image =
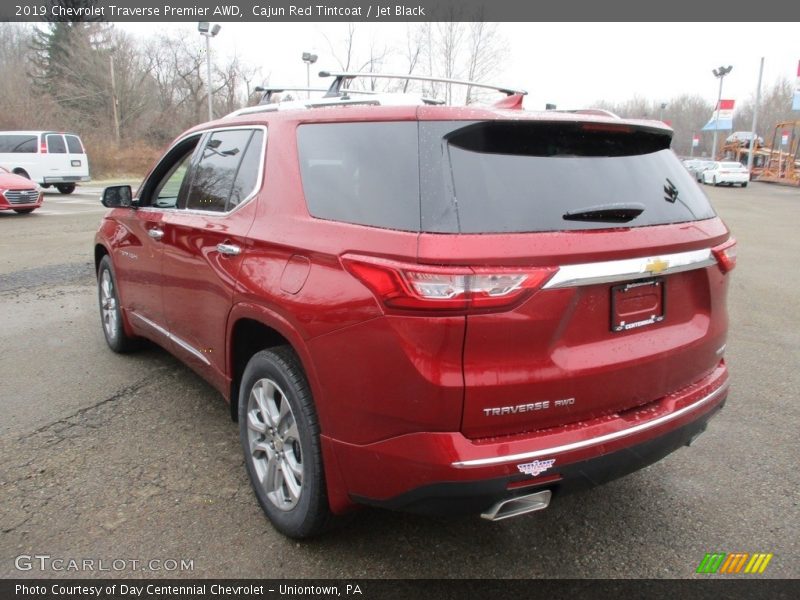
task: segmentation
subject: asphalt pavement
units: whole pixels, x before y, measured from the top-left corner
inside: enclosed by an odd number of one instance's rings
[[[705,188],[739,241],[739,260],[730,289],[731,322],[727,356],[733,382],[727,405],[695,444],[644,470],[594,490],[562,498],[545,511],[492,524],[476,517],[428,518],[370,509],[358,511],[321,539],[298,543],[276,533],[260,511],[246,478],[235,426],[221,397],[190,370],[155,345],[131,356],[115,356],[104,343],[97,307],[92,254],[93,234],[104,211],[98,200],[99,189],[81,188],[70,197],[48,192],[43,208],[27,216],[0,212],[0,503],[0,577],[102,576],[423,578],[646,577],[693,577],[705,552],[763,552],[775,554],[762,577],[800,577],[800,472],[797,468],[800,377],[800,293],[797,264],[800,253],[800,189],[753,183],[747,189]],[[82,560],[126,561],[121,569],[85,571],[18,570],[20,555]],[[172,571],[173,560],[187,568]]]

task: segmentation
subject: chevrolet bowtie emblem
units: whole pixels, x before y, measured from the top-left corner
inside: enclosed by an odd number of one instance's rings
[[[658,274],[666,270],[669,266],[669,262],[660,258],[656,258],[648,262],[645,267],[645,271],[649,272],[653,274]]]

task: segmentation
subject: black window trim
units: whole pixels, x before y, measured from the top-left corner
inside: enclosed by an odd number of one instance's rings
[[[177,146],[194,136],[200,136],[190,163],[189,179],[183,181],[181,187],[181,194],[194,175],[194,168],[199,161],[200,154],[196,150],[202,147],[212,134],[219,131],[248,129],[253,130],[259,129],[263,132],[258,177],[253,189],[238,205],[227,211],[216,211],[197,209],[180,208],[176,207],[168,208],[149,206],[141,206],[140,210],[154,211],[209,216],[225,217],[232,214],[251,201],[259,192],[263,183],[268,135],[268,129],[266,125],[243,124],[233,126],[217,127],[193,132],[182,137],[173,144],[169,148],[159,160],[159,163]],[[138,200],[138,196],[134,201]]]

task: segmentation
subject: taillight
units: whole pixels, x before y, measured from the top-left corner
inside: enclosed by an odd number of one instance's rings
[[[736,265],[736,257],[737,259],[736,248],[737,243],[734,238],[730,238],[729,240],[722,244],[713,248],[712,252],[719,266],[720,270],[724,273],[730,272]]]
[[[540,288],[557,269],[553,267],[521,269],[515,268],[441,267],[422,265],[410,265],[372,257],[346,255],[342,257],[343,266],[368,288],[385,306],[393,309],[426,311],[430,310],[453,312],[501,310],[516,303],[533,291]]]

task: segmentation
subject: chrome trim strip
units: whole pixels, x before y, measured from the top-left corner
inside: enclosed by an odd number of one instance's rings
[[[542,289],[553,289],[622,281],[652,276],[665,275],[701,268],[717,264],[710,248],[693,251],[656,256],[600,262],[560,266],[558,272],[544,285]],[[659,272],[649,268],[654,263],[665,265]]]
[[[168,339],[172,341],[199,359],[205,364],[210,366],[210,362],[202,353],[180,338],[171,333],[161,326],[147,318],[135,312],[131,312],[131,314],[160,333]]]
[[[536,458],[544,456],[550,456],[608,442],[656,427],[679,417],[700,407],[728,391],[729,383],[727,382],[695,403],[653,420],[626,429],[581,441],[524,453],[512,455],[453,462],[451,466],[458,468],[480,467]]]

